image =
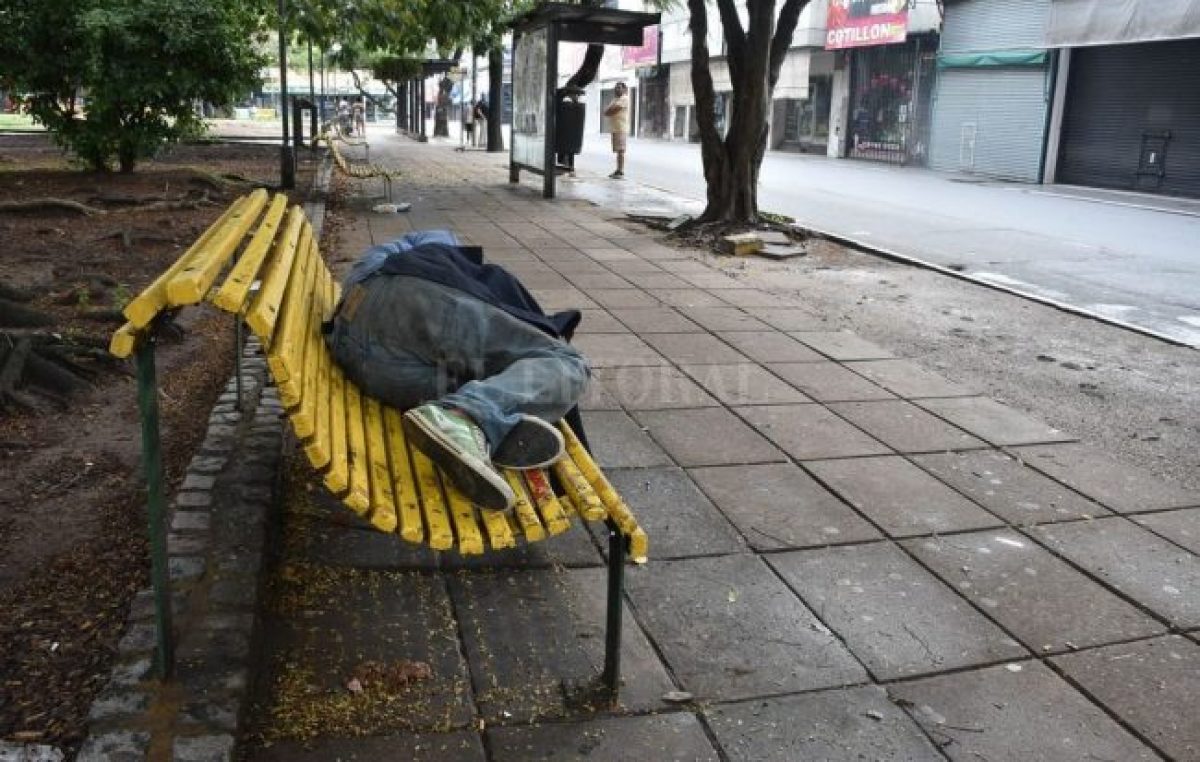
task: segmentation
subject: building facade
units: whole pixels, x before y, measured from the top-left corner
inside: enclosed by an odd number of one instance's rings
[[[951,0],[946,3],[944,24],[938,56],[930,141],[929,166],[934,169],[1028,182],[1043,181],[1046,137],[1055,83],[1054,53],[1046,49],[1045,35],[1051,6],[1051,0]]]

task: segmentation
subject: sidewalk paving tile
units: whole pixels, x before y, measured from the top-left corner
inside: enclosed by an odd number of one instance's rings
[[[615,246],[610,247],[581,249],[581,252],[587,256],[597,261],[603,262],[610,261],[636,259],[636,255],[626,249]]]
[[[684,365],[682,369],[719,400],[728,405],[742,405],[804,403],[811,402],[805,395],[756,364],[733,364],[729,365]]]
[[[593,376],[587,385],[584,393],[577,403],[581,411],[594,410],[621,410],[621,404],[598,379],[594,370]]]
[[[650,558],[656,559],[736,553],[745,550],[745,543],[727,519],[695,485],[684,471],[676,468],[652,468],[648,469],[611,469],[607,474],[612,485],[628,504],[651,539]]]
[[[891,685],[888,690],[893,699],[907,702],[914,717],[953,762],[1001,762],[1064,762],[1068,760],[1110,760],[1124,762],[1158,759],[1157,755],[1041,663],[1030,661]]]
[[[587,293],[597,289],[630,289],[634,287],[629,281],[614,273],[606,272],[604,273],[565,273],[565,280],[569,280],[576,288]]]
[[[892,393],[833,362],[804,363],[767,363],[767,368],[814,399],[822,402],[863,401],[896,398]]]
[[[757,362],[818,362],[824,360],[820,355],[783,333],[774,331],[740,331],[719,333],[719,337]]]
[[[900,400],[831,403],[828,408],[899,452],[914,453],[969,449],[985,446],[982,441],[951,425],[944,422],[909,402]]]
[[[690,284],[678,276],[668,273],[662,272],[660,273],[643,273],[633,276],[629,276],[636,286],[643,289],[673,289],[688,288]]]
[[[1132,467],[1114,460],[1107,455],[1082,444],[1066,444],[1022,447],[1013,450],[1024,462],[1115,511],[1125,513],[1162,509],[1200,506],[1200,493],[1179,488],[1146,471]]]
[[[1035,653],[1055,653],[1163,633],[1162,625],[1023,536],[1008,530],[992,530],[978,533],[910,540],[902,543],[918,559],[1014,635]]]
[[[664,271],[664,267],[671,263],[665,262],[662,267],[650,262],[634,259],[636,260],[627,260],[607,262],[603,265],[606,269],[630,280],[635,280],[639,274],[648,273],[660,273]]]
[[[968,604],[962,598],[891,543],[880,543],[771,554],[768,561],[827,626],[834,630],[877,679],[891,679],[984,664],[1026,655],[1025,649]]]
[[[606,591],[606,572],[602,569],[575,569],[558,571],[482,572],[459,573],[448,578],[480,711],[487,724],[532,722],[544,718],[593,717],[595,712],[595,688],[603,667]],[[621,707],[629,712],[665,709],[661,696],[675,687],[627,606],[623,622]]]
[[[791,307],[795,306],[789,299],[754,288],[724,288],[717,291],[717,296],[736,307]]]
[[[540,541],[498,551],[490,549],[479,555],[464,556],[454,552],[442,552],[440,569],[448,571],[463,569],[540,569],[554,567],[576,568],[602,565],[603,558],[591,534],[583,523],[574,521],[567,531]]]
[[[357,517],[349,516],[342,506],[319,487],[317,502],[325,514],[313,518],[289,517],[286,532],[289,545],[295,548],[296,556],[308,563],[334,567],[355,568],[368,570],[437,569],[439,564],[439,555],[427,547],[400,540],[397,535],[382,533]]]
[[[689,285],[700,288],[713,290],[750,288],[745,282],[728,276],[720,272],[710,270],[706,272],[683,273],[680,277]]]
[[[1019,461],[997,450],[973,451],[920,455],[911,458],[916,464],[1015,526],[1111,515],[1108,510],[1023,464]]]
[[[589,298],[607,309],[628,308],[648,308],[660,306],[660,302],[647,292],[633,287],[618,289],[591,289],[587,291]]]
[[[891,536],[901,537],[996,527],[1002,522],[936,480],[903,458],[888,456],[812,462],[805,464],[815,476],[839,494]]]
[[[634,334],[584,334],[575,336],[572,344],[584,353],[593,368],[628,366],[652,366],[668,364],[666,359]]]
[[[719,403],[682,372],[670,365],[597,368],[593,373],[594,379],[603,384],[609,394],[628,410],[716,407]]]
[[[602,468],[639,467],[670,465],[671,461],[666,452],[649,437],[636,422],[623,412],[615,411],[589,411],[583,414],[584,430],[592,453],[596,461]]]
[[[585,758],[591,762],[627,762],[631,760],[646,760],[650,762],[718,762],[719,758],[697,717],[689,712],[673,712],[652,716],[605,718],[577,723],[553,723],[524,727],[491,727],[488,731],[493,762],[574,762]]]
[[[895,356],[892,352],[863,339],[853,333],[845,331],[801,331],[788,334],[794,338],[833,360],[841,361],[893,359]]]
[[[774,328],[781,331],[820,332],[828,330],[829,322],[828,318],[817,315],[804,309],[792,307],[750,307],[745,311]]]
[[[661,269],[678,274],[687,273],[703,273],[712,271],[711,267],[698,259],[689,256],[688,258],[662,262],[658,263]],[[701,252],[702,257],[708,255]]]
[[[738,308],[725,306],[727,307],[704,307],[690,308],[683,310],[684,314],[694,321],[710,331],[743,331],[768,330],[769,326]]]
[[[583,292],[575,288],[555,289],[544,289],[532,288],[531,292],[544,309],[550,311],[572,309],[593,308],[599,305],[588,297]]]
[[[906,398],[970,396],[978,393],[969,388],[949,381],[934,373],[927,371],[909,360],[874,360],[868,361],[847,362],[846,367],[900,396]]]
[[[763,437],[722,407],[667,411],[635,411],[633,415],[678,464],[687,467],[696,466],[776,462],[785,460],[784,456]]]
[[[672,308],[662,306],[645,308],[620,308],[612,310],[612,315],[630,330],[640,334],[649,333],[675,333],[704,332],[702,328]]]
[[[722,364],[748,362],[746,357],[716,337],[706,333],[666,333],[664,334],[646,334],[641,338],[655,349],[670,360],[678,364]]]
[[[730,556],[665,561],[632,570],[627,576],[628,591],[644,627],[660,648],[682,688],[703,701],[724,701],[854,684],[866,681],[865,672],[832,634],[760,560],[750,553]]]
[[[1200,509],[1185,509],[1152,514],[1144,514],[1133,517],[1134,521],[1200,556]]]
[[[706,709],[705,713],[721,747],[732,762],[800,762],[806,760],[829,762],[858,762],[864,760],[901,760],[913,762],[942,759],[935,748],[906,713],[890,701],[884,688],[877,686],[863,686],[800,695],[719,705]]]
[[[475,731],[461,730],[447,733],[426,733],[354,738],[322,738],[318,740],[294,741],[278,743],[255,752],[248,758],[253,762],[328,762],[333,759],[342,762],[375,762],[379,760],[404,760],[412,762],[487,762],[479,735]]]
[[[1053,662],[1100,703],[1118,716],[1168,755],[1178,760],[1200,760],[1200,724],[1196,710],[1200,703],[1200,645],[1178,636],[1168,636],[1139,642],[1117,645],[1053,658]]]
[[[582,318],[576,330],[576,334],[595,333],[625,333],[629,330],[609,312],[601,309],[581,309]]]
[[[1122,518],[1111,518],[1066,524],[1044,525],[1027,530],[1034,537],[1091,574],[1177,626],[1187,628],[1200,626],[1200,558]]]
[[[373,734],[466,727],[471,718],[468,669],[460,651],[453,607],[440,576],[419,572],[370,572],[353,569],[313,568],[293,565],[276,593],[283,613],[268,615],[263,641],[271,644],[270,666],[266,669],[274,688],[263,710],[263,717],[307,717],[311,723],[301,728],[322,735]],[[349,698],[346,685],[358,667],[369,661],[390,664],[402,659],[429,664],[433,676],[429,680],[413,681],[386,701],[372,701],[370,694]]]
[[[648,292],[661,302],[680,309],[696,307],[711,307],[728,306],[724,301],[706,291],[694,288],[686,289],[653,289]]]
[[[816,403],[795,405],[751,406],[736,408],[736,412],[756,429],[797,460],[802,460],[890,454],[889,448]]]
[[[878,539],[883,535],[800,468],[791,464],[710,467],[690,470],[690,475],[757,551],[821,546]]]
[[[988,398],[980,397],[962,397],[919,400],[916,404],[994,445],[1001,446],[1071,441],[1078,438],[1034,419],[1010,407]]]

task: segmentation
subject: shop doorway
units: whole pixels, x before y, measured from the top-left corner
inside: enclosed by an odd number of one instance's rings
[[[852,55],[848,153],[850,157],[867,159],[901,165],[926,165],[928,156],[930,114],[935,73],[936,42],[918,37],[906,43],[856,49]]]

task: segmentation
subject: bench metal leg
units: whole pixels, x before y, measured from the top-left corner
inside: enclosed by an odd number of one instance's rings
[[[623,605],[623,586],[625,547],[624,538],[615,524],[610,520],[605,520],[608,531],[608,587],[606,633],[605,638],[605,665],[602,679],[614,702],[618,695],[620,684],[620,669]]]
[[[156,624],[156,646],[155,669],[161,679],[166,680],[172,671],[173,653],[170,591],[166,544],[165,502],[159,421],[158,402],[153,336],[146,336],[138,344],[136,356],[136,369],[142,440],[142,465],[147,487],[147,502],[153,595]]]

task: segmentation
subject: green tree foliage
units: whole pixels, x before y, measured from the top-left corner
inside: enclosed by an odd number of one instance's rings
[[[0,81],[26,96],[30,114],[53,133],[58,141],[95,169],[109,169],[115,161],[122,172],[132,171],[137,161],[152,155],[164,145],[198,131],[200,124],[194,110],[197,101],[227,104],[254,88],[262,61],[253,48],[253,38],[264,18],[259,0],[0,0],[0,25],[5,31],[4,53],[0,53]]]

